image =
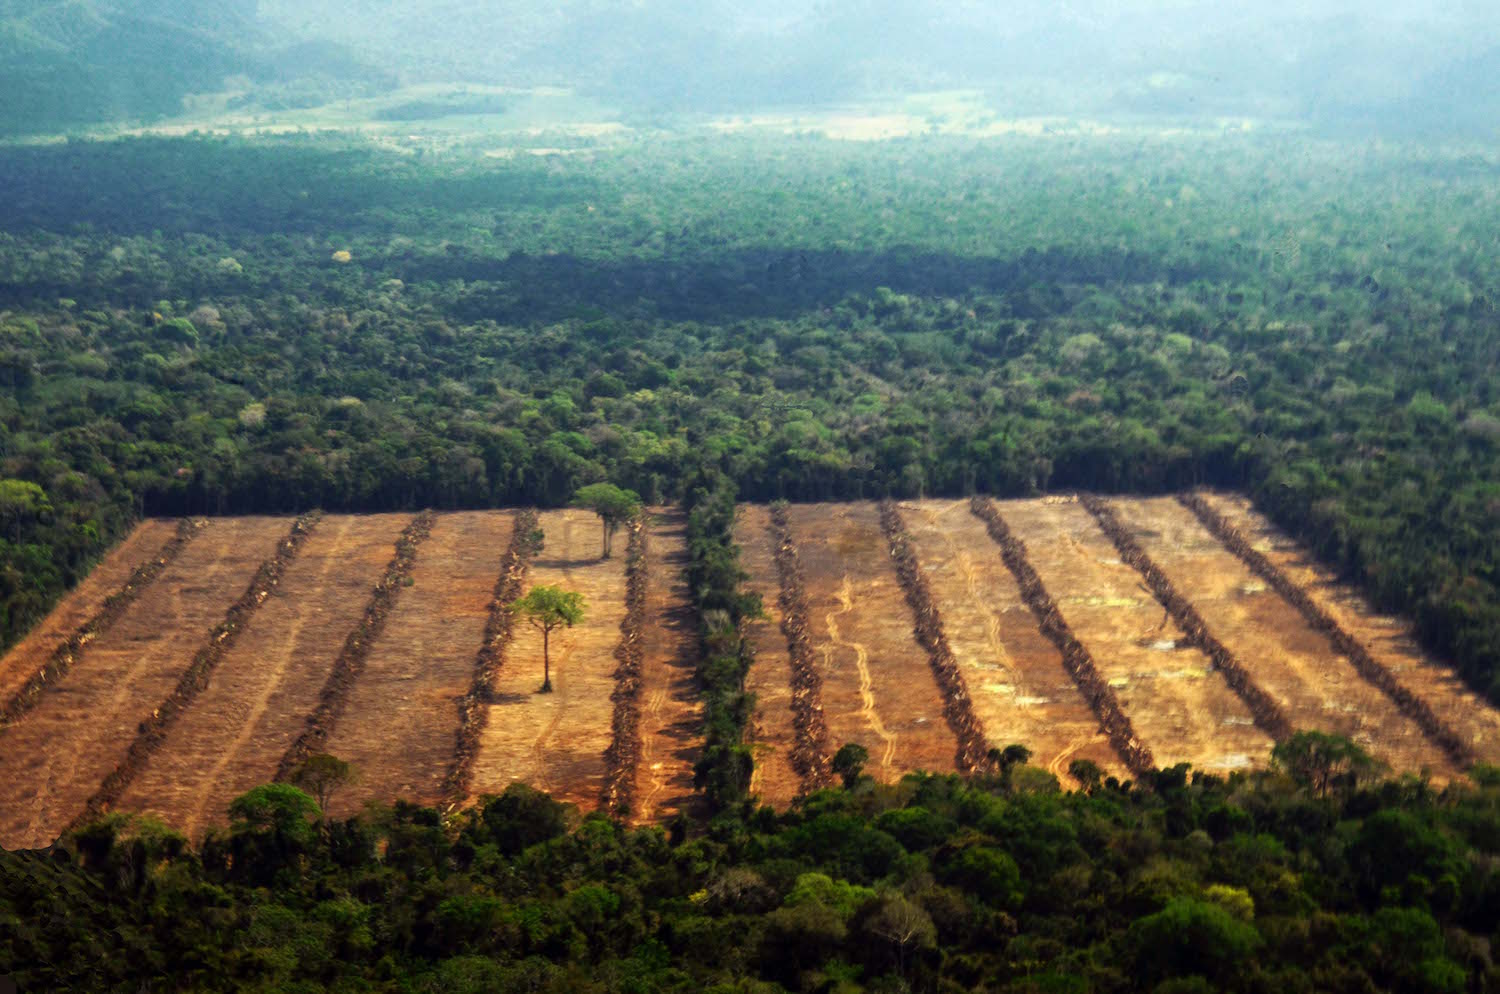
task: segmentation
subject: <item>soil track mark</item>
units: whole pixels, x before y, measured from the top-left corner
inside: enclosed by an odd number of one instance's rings
[[[867,748],[882,780],[892,782],[911,770],[954,771],[958,742],[944,718],[944,701],[923,648],[914,639],[914,618],[902,590],[877,508],[869,504],[790,505],[787,516],[806,584],[808,606],[822,617],[828,637],[817,648],[825,713],[832,744],[857,743]]]
[[[84,807],[109,772],[125,757],[140,725],[179,682],[208,631],[224,618],[225,610],[246,587],[259,566],[287,534],[287,518],[248,517],[210,521],[107,631],[89,644],[87,665],[75,668],[44,695],[39,703],[0,738],[0,848],[37,848],[50,844]]]
[[[1462,771],[1479,758],[1500,762],[1500,715],[1459,684],[1452,671],[1425,656],[1400,622],[1374,614],[1354,590],[1338,581],[1251,509],[1248,500],[1209,494],[1189,494],[1178,498],[1202,524],[1256,575],[1301,613],[1307,623],[1346,657],[1362,677],[1385,695]]]
[[[399,798],[426,805],[441,805],[462,719],[460,704],[473,685],[475,656],[483,643],[491,599],[512,539],[513,517],[508,511],[450,512],[432,516],[429,536],[416,549],[407,574],[399,581],[403,591],[391,606],[381,631],[367,639],[368,655],[324,750],[351,763],[361,778],[330,804],[336,817],[354,814],[365,802],[388,803]]]
[[[585,618],[578,626],[556,630],[551,637],[553,693],[537,693],[543,674],[541,633],[518,618],[506,664],[497,674],[490,712],[473,768],[473,790],[476,795],[498,795],[513,783],[526,783],[589,812],[599,804],[607,772],[605,755],[611,744],[615,659],[625,612],[625,561],[619,557],[600,559],[598,517],[590,512],[571,509],[542,512],[539,517],[546,544],[529,569],[527,587],[550,585],[585,595]]]
[[[936,601],[942,607],[944,628],[991,748],[1021,743],[1033,751],[1035,762],[1071,784],[1066,767],[1074,758],[1091,760],[1108,775],[1127,776],[1126,768],[1066,668],[1059,648],[1043,634],[983,520],[970,513],[968,500],[903,502],[902,514]]]
[[[221,660],[207,689],[119,800],[119,807],[154,814],[193,837],[207,824],[224,824],[229,803],[243,792],[274,777],[279,760],[304,728],[306,717],[316,706],[347,634],[358,622],[406,515],[325,517],[236,646]]]
[[[48,688],[60,681],[84,654],[88,645],[107,631],[189,543],[202,524],[188,518],[175,523],[161,518],[141,522],[59,605],[0,661],[0,733],[37,703]]]
[[[740,549],[740,564],[748,575],[743,585],[745,591],[760,597],[763,616],[744,620],[741,633],[750,647],[753,660],[746,679],[746,691],[754,700],[746,734],[754,759],[750,793],[777,808],[786,808],[804,789],[803,777],[791,761],[800,735],[792,704],[792,668],[779,599],[769,511],[762,505],[741,505],[737,510],[733,539]]]

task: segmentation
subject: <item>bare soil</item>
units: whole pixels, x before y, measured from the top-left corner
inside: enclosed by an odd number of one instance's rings
[[[944,717],[943,703],[925,652],[913,636],[913,618],[890,559],[889,547],[874,504],[794,505],[790,510],[791,529],[800,555],[821,666],[823,707],[834,752],[845,743],[858,742],[870,752],[866,771],[882,782],[893,782],[910,771],[953,772],[958,744]]]
[[[514,782],[526,783],[586,812],[597,809],[606,773],[605,752],[611,744],[615,658],[625,607],[624,556],[601,559],[600,520],[590,511],[572,509],[544,512],[539,515],[546,546],[528,570],[527,587],[550,585],[584,594],[586,615],[577,627],[555,631],[551,639],[551,694],[537,693],[543,678],[542,633],[518,618],[506,660],[495,681],[495,697],[474,765],[472,785],[476,795],[498,795]]]
[[[92,644],[80,663],[29,713],[0,736],[0,848],[34,848],[49,845],[84,806],[112,769],[122,760],[137,735],[137,726],[172,692],[208,634],[243,593],[263,561],[272,555],[292,524],[290,518],[246,517],[212,520],[113,627]]]
[[[172,729],[166,742],[126,791],[118,807],[153,814],[191,835],[210,825],[225,823],[228,804],[246,790],[273,779],[279,760],[300,733],[348,633],[357,624],[408,515],[328,516],[320,523],[276,589],[257,612],[247,630],[214,671],[211,683]]]
[[[1399,619],[1376,612],[1351,584],[1343,582],[1252,507],[1248,499],[1235,495],[1202,493],[1207,502],[1245,535],[1252,545],[1300,587],[1379,662],[1392,671],[1400,681],[1432,708],[1436,715],[1466,741],[1483,763],[1500,763],[1500,713],[1467,687],[1453,670],[1425,653],[1415,640],[1408,624]],[[1417,770],[1421,766],[1402,761],[1398,750],[1387,758],[1400,770]],[[1379,755],[1393,752],[1388,746],[1374,751]]]
[[[329,806],[338,817],[356,813],[365,802],[387,803],[399,799],[430,805],[440,804],[460,725],[459,703],[473,682],[475,658],[483,640],[490,599],[510,541],[513,517],[503,511],[444,513],[436,517],[430,536],[417,547],[410,585],[402,590],[327,743],[326,751],[353,764],[359,780],[336,796]],[[391,556],[387,545],[382,562]]]
[[[1072,500],[1048,498],[999,503],[1000,513],[1027,548],[1030,561],[1080,641],[1086,645],[1140,737],[1162,767],[1188,762],[1196,769],[1217,773],[1266,765],[1272,741],[1255,726],[1249,711],[1201,652],[1184,644],[1183,634],[1144,585],[1141,575],[1118,558],[1118,553],[1087,510]]]
[[[702,706],[695,677],[698,643],[691,597],[685,572],[688,562],[686,517],[676,509],[656,508],[647,517],[647,614],[643,648],[642,684],[640,689],[642,752],[637,775],[633,820],[640,824],[657,822],[692,806],[694,799],[694,767],[702,748]]]
[[[1043,635],[983,522],[969,512],[968,500],[904,502],[900,509],[942,615],[946,635],[962,670],[974,708],[984,727],[989,745],[998,749],[1018,742],[1033,752],[1032,764],[1047,769],[1072,786],[1066,767],[1076,759],[1090,759],[1109,774],[1125,778],[1127,773],[1078,688],[1064,668],[1060,651]]]
[[[755,656],[747,678],[747,690],[756,698],[747,735],[753,749],[755,767],[750,790],[765,803],[784,810],[802,790],[802,781],[789,760],[796,741],[791,689],[792,675],[786,640],[780,628],[782,620],[768,509],[763,505],[743,505],[738,509],[734,537],[741,550],[740,563],[749,576],[743,589],[760,596],[764,617],[746,621],[744,631]]]
[[[124,540],[110,551],[94,570],[18,643],[0,661],[0,705],[9,700],[42,668],[61,645],[104,606],[105,601],[129,580],[136,568],[156,555],[177,533],[178,522],[166,519],[148,519],[138,524]]]

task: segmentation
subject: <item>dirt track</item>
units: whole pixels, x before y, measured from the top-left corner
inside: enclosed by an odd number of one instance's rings
[[[117,624],[90,646],[82,662],[14,726],[0,734],[0,848],[47,846],[76,815],[135,741],[138,724],[172,692],[210,630],[223,619],[225,611],[243,592],[263,560],[272,554],[290,526],[290,518],[249,517],[213,520],[183,551]]]
[[[331,805],[335,815],[355,814],[366,801],[388,802],[400,798],[426,804],[439,804],[456,741],[460,701],[472,683],[475,654],[482,643],[489,602],[511,535],[512,515],[494,511],[443,514],[436,517],[430,536],[417,549],[411,585],[401,593],[327,743],[326,751],[354,765],[359,781],[340,793]]]
[[[122,809],[149,812],[191,835],[208,826],[225,823],[228,803],[250,788],[273,779],[278,761],[303,728],[347,633],[355,626],[408,515],[332,517],[323,521],[235,647],[218,666],[210,684],[171,731],[167,742],[151,759],[117,805]]]
[[[1272,741],[1254,725],[1248,711],[1200,651],[1182,646],[1182,634],[1144,585],[1138,572],[1120,561],[1115,548],[1081,504],[1055,499],[1002,502],[998,509],[1029,550],[1031,561],[1078,637],[1089,648],[1103,676],[1110,683],[1144,744],[1151,749],[1160,767],[1187,762],[1197,769],[1218,773],[1266,765]]]
[[[924,652],[913,637],[913,618],[890,561],[889,548],[874,504],[792,505],[789,517],[803,568],[811,612],[810,621],[821,665],[823,706],[834,751],[847,742],[857,742],[870,751],[866,771],[880,781],[893,782],[914,769],[948,773],[954,769],[957,743],[944,718],[943,704]]]
[[[554,631],[551,644],[553,694],[537,694],[543,676],[541,632],[518,619],[506,661],[495,682],[495,696],[473,770],[472,788],[476,795],[499,794],[513,782],[525,782],[587,812],[597,808],[606,771],[604,755],[611,742],[614,654],[624,613],[624,556],[600,560],[600,523],[593,513],[580,510],[546,511],[539,516],[546,544],[530,568],[526,586],[553,585],[584,594],[586,617],[578,627]]]
[[[749,575],[744,589],[760,596],[765,617],[746,622],[745,633],[755,655],[747,680],[747,690],[756,697],[747,737],[753,747],[755,766],[751,790],[765,803],[784,809],[802,791],[802,783],[790,759],[796,741],[791,690],[792,676],[786,641],[783,635],[768,509],[762,505],[743,505],[738,509],[734,537],[741,550],[741,566]]]
[[[1237,495],[1201,494],[1207,502],[1245,535],[1249,542],[1295,583],[1375,658],[1432,708],[1439,718],[1457,733],[1483,762],[1500,764],[1500,712],[1473,693],[1452,670],[1428,656],[1415,641],[1408,627],[1398,619],[1374,613],[1353,586],[1339,581],[1332,572],[1315,563],[1304,550],[1252,508],[1248,500]],[[1415,771],[1420,764],[1405,765],[1399,753],[1390,756],[1400,769]]]
[[[1076,759],[1091,759],[1109,774],[1124,778],[1128,775],[1088,706],[1062,664],[1061,654],[1042,634],[981,521],[970,513],[967,500],[931,500],[902,503],[902,513],[942,613],[948,638],[962,668],[973,703],[993,748],[1019,743],[1033,751],[1032,764],[1049,770],[1068,783],[1067,766]]]

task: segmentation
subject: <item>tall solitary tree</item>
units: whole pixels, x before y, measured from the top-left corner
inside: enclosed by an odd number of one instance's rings
[[[603,526],[603,545],[602,558],[611,557],[613,537],[620,527],[641,511],[641,499],[636,492],[605,483],[598,483],[585,486],[576,491],[572,502],[573,506],[586,508],[595,512],[601,519]]]
[[[544,682],[538,692],[549,693],[553,690],[550,681],[550,634],[559,627],[571,627],[583,619],[585,606],[583,595],[576,592],[564,591],[554,586],[535,586],[523,597],[510,604],[510,610],[525,617],[530,624],[542,632],[544,641]]]

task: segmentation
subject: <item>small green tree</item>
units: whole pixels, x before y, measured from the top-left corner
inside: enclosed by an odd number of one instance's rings
[[[832,760],[832,768],[835,773],[839,774],[846,789],[852,789],[857,783],[869,756],[868,749],[857,743],[847,743],[837,751]]]
[[[349,763],[329,754],[321,753],[309,756],[293,771],[289,779],[290,783],[304,790],[315,799],[320,809],[326,812],[331,798],[337,790],[355,779],[354,771]]]
[[[604,482],[581,487],[575,494],[572,502],[574,506],[593,510],[600,518],[603,525],[603,545],[602,558],[611,557],[613,537],[621,526],[641,511],[641,499],[637,493]]]
[[[585,607],[584,599],[581,593],[564,591],[554,586],[535,586],[527,594],[510,605],[510,611],[525,616],[530,624],[542,632],[544,641],[544,681],[539,692],[548,694],[552,690],[550,679],[550,634],[559,627],[571,627],[583,619]]]
[[[1351,790],[1377,771],[1379,763],[1358,745],[1346,737],[1314,731],[1298,731],[1272,749],[1272,761],[1301,785],[1324,797],[1335,787]]]

